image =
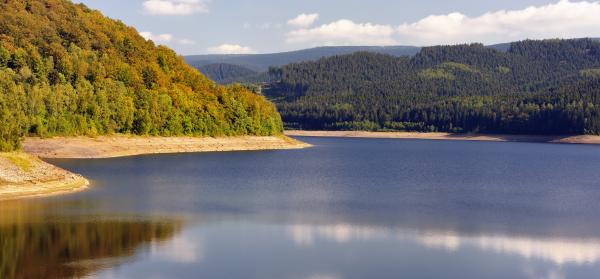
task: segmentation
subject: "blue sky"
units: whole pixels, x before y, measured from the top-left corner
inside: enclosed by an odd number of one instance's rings
[[[417,1],[397,0],[173,0],[83,0],[78,1],[135,27],[144,36],[158,43],[168,45],[182,55],[212,53],[260,53],[279,52],[326,45],[420,45],[449,44],[473,42],[496,43],[530,38],[535,39],[545,38],[600,37],[600,1],[553,0],[506,0],[502,1],[470,0],[423,0]]]

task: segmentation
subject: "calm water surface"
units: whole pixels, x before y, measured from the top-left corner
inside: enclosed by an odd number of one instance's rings
[[[58,197],[0,204],[1,278],[44,278],[67,277],[112,278],[207,278],[340,279],[363,278],[596,278],[600,275],[600,146],[510,143],[362,139],[302,138],[316,147],[304,150],[163,155],[95,160],[57,160],[52,162],[93,179],[93,188],[83,193]]]

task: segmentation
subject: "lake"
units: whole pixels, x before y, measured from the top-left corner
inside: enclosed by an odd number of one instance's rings
[[[72,195],[0,203],[0,216],[0,278],[56,278],[67,277],[112,278],[182,278],[341,279],[364,278],[591,278],[600,275],[600,146],[520,143],[329,138],[299,138],[316,146],[303,150],[159,155],[93,160],[51,160],[55,164],[86,176],[94,183],[90,190]]]

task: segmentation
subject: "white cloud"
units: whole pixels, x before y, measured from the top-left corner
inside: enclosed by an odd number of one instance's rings
[[[151,40],[155,42],[156,43],[168,43],[172,41],[173,39],[173,35],[169,34],[156,34],[156,35],[150,32],[140,32],[139,34],[147,40]]]
[[[358,23],[345,19],[310,28],[314,21],[309,15],[303,14],[289,21],[289,25],[299,28],[286,34],[286,43],[316,45],[391,45],[399,43],[409,45],[429,45],[477,42],[488,44],[530,39],[600,37],[600,1],[583,1],[561,0],[555,3],[539,6],[533,6],[518,10],[507,10],[493,11],[473,17],[457,12],[441,15],[431,15],[411,23],[405,23],[395,27],[391,25],[368,23]]]
[[[530,7],[520,10],[502,11],[489,12],[476,17],[469,17],[461,13],[452,13],[445,15],[432,15],[413,23],[407,23],[400,25],[397,29],[401,42],[405,44],[427,45],[438,44],[449,44],[471,42],[494,43],[528,39],[563,38],[587,37],[600,35],[600,2],[574,2],[567,0],[562,0],[557,3],[534,7]]]
[[[139,34],[144,38],[147,40],[151,40],[157,44],[165,44],[174,43],[178,44],[187,45],[195,44],[195,42],[191,40],[187,39],[176,38],[171,34],[166,33],[166,34],[155,34],[145,31],[147,32],[140,32]]]
[[[240,45],[234,44],[222,44],[222,45],[214,47],[208,48],[208,52],[214,54],[250,54],[257,53],[249,47],[245,47]]]
[[[304,14],[304,13],[299,15],[295,18],[288,21],[287,24],[291,26],[305,28],[310,26],[314,24],[317,19],[319,18],[319,14],[315,13],[311,14]]]
[[[145,12],[152,15],[190,15],[196,13],[204,13],[208,12],[208,8],[203,0],[148,0],[143,3],[143,7]]]
[[[286,39],[288,43],[308,43],[314,45],[392,45],[397,43],[393,37],[395,32],[394,28],[388,25],[380,25],[368,23],[355,23],[350,20],[343,19],[332,23],[323,25],[313,28],[305,28],[292,31],[286,34]]]

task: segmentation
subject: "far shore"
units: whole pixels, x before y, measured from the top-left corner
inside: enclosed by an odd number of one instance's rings
[[[23,143],[24,151],[42,158],[58,158],[69,159],[92,158],[109,158],[150,154],[205,152],[236,151],[272,150],[299,149],[310,147],[310,145],[285,136],[255,136],[221,137],[216,138],[208,137],[161,137],[118,135],[110,136],[86,137],[27,138]]]
[[[464,134],[442,133],[397,132],[378,132],[356,131],[311,131],[292,130],[284,132],[288,136],[317,137],[336,137],[359,138],[375,138],[398,139],[412,139],[435,140],[479,141],[514,142],[554,143],[559,144],[600,144],[600,136],[585,135],[569,136],[518,135],[502,135],[480,134]]]

